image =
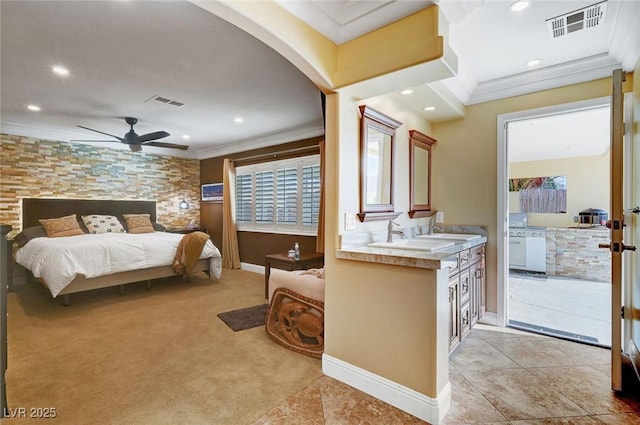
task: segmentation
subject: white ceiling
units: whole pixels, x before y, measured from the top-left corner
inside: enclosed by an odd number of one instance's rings
[[[1,35],[1,132],[64,141],[75,139],[101,139],[105,137],[77,128],[77,124],[122,136],[128,129],[122,117],[131,116],[140,118],[135,130],[140,134],[164,129],[173,135],[162,141],[191,145],[187,156],[204,158],[323,134],[320,92],[298,70],[271,49],[239,29],[195,5],[185,1],[0,1]],[[441,0],[438,4],[450,27],[442,26],[446,41],[459,59],[458,75],[448,80],[415,87],[412,95],[391,94],[396,102],[403,102],[433,122],[462,117],[466,105],[608,76],[615,67],[631,71],[640,54],[640,1],[608,0],[605,24],[597,28],[576,32],[556,41],[547,35],[545,19],[597,3],[593,1],[533,0],[532,6],[516,15],[507,9],[512,0]],[[432,1],[348,0],[279,0],[280,4],[339,44],[430,5]],[[157,94],[186,104],[178,108],[146,100]],[[64,79],[52,74],[49,67],[59,63],[69,68],[71,75]],[[145,151],[182,156],[183,151],[146,147]],[[527,69],[525,62],[535,57],[544,60],[536,69]],[[43,109],[36,113],[25,110],[27,104],[39,104]],[[109,147],[127,149],[120,143],[108,143]],[[433,112],[424,112],[424,106],[436,106]],[[240,125],[233,121],[238,115],[245,120]],[[190,141],[181,140],[182,134],[190,134]]]
[[[609,106],[561,113],[554,115],[508,122],[508,162],[518,162],[604,155],[609,151],[610,139],[610,108]]]

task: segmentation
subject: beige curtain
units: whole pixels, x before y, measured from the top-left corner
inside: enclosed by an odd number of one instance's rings
[[[235,183],[236,177],[234,164],[229,158],[225,158],[223,168],[223,226],[222,255],[222,267],[230,269],[238,269],[241,267],[238,247],[237,232],[235,220]]]
[[[325,141],[323,140],[319,142],[320,154],[320,202],[318,220],[316,244],[316,252],[324,252],[324,246],[325,216],[324,212],[325,208]]]

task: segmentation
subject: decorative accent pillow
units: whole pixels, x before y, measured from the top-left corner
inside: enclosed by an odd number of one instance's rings
[[[24,229],[13,238],[14,242],[18,244],[19,247],[23,247],[25,245],[31,240],[35,238],[42,237],[47,237],[46,229],[42,226],[34,226]]]
[[[153,223],[152,223],[154,230],[160,232],[164,232],[166,231],[166,227],[159,223],[155,222]]]
[[[107,215],[87,215],[81,217],[90,234],[115,233],[126,233],[125,229],[119,221],[115,216]]]
[[[154,228],[150,220],[150,214],[123,214],[124,219],[129,233],[135,234],[144,233],[150,233],[155,232]]]
[[[80,227],[75,214],[70,215],[58,218],[46,219],[40,219],[39,221],[44,227],[48,237],[60,237],[78,235],[84,234]]]

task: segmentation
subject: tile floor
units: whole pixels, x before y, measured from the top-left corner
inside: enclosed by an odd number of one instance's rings
[[[528,277],[523,274],[516,274],[512,273],[509,282],[509,319],[547,330],[557,330],[560,336],[571,337],[601,346],[610,347],[611,341],[611,284],[605,283],[558,277]]]
[[[610,350],[598,347],[513,330],[477,325],[450,357],[450,379],[452,387],[452,405],[444,421],[445,425],[485,424],[541,425],[545,424],[640,425],[640,390],[631,391],[632,395],[620,396],[611,391],[609,378]],[[318,379],[293,396],[285,400],[251,425],[317,424],[335,425],[376,424],[386,425],[425,424],[418,419],[344,384],[325,376]]]

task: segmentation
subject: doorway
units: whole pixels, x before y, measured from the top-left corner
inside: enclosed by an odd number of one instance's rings
[[[598,249],[598,242],[607,243],[610,231],[600,224],[600,217],[587,223],[582,213],[589,210],[598,210],[605,214],[610,202],[609,190],[610,98],[603,98],[499,116],[499,125],[505,132],[499,132],[499,172],[499,229],[504,229],[505,239],[498,244],[498,256],[505,262],[498,265],[499,283],[498,324],[604,347],[611,346],[611,292],[609,251]]]

